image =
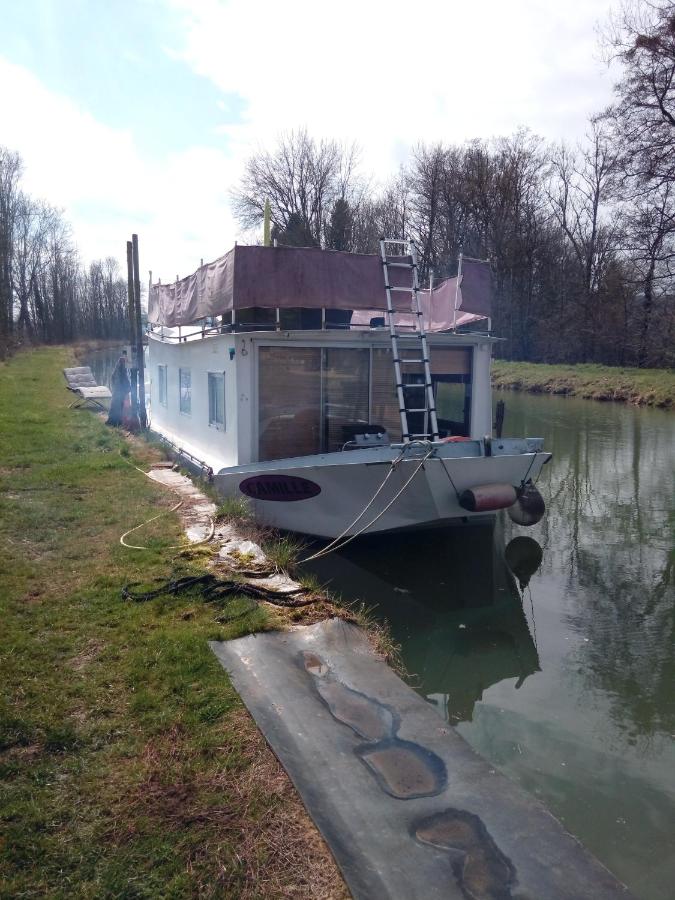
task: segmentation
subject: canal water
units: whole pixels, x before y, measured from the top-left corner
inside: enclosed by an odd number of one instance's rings
[[[554,456],[538,482],[548,508],[544,521],[530,529],[514,526],[505,515],[494,528],[472,527],[412,535],[360,539],[343,551],[311,564],[311,570],[334,592],[368,607],[373,616],[389,623],[412,684],[450,725],[498,769],[536,796],[642,900],[671,900],[675,895],[675,525],[675,413],[559,397],[506,393],[505,435],[542,436]],[[99,382],[105,385],[120,351],[94,353],[88,360]]]
[[[536,796],[639,897],[648,900],[670,900],[675,894],[675,465],[675,413],[551,396],[503,394],[506,404],[505,435],[543,436],[555,459],[544,469],[538,485],[549,507],[543,522],[532,528],[515,527],[506,516],[494,529],[476,528],[363,540],[311,565],[318,577],[346,599],[362,602],[391,627],[413,686],[485,759]]]

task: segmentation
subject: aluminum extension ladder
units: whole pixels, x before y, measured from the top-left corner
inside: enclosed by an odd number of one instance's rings
[[[438,440],[439,434],[430,365],[429,350],[419,299],[419,286],[417,252],[414,241],[381,238],[380,248],[387,304],[387,312],[398,402],[400,414],[403,444],[413,440]],[[396,328],[394,304],[392,298],[393,292],[411,292],[412,308],[415,330],[413,334],[399,333]],[[412,278],[412,287],[392,286],[389,275],[390,268],[410,269]],[[402,367],[423,364],[424,383],[403,383]],[[424,433],[413,433],[409,432],[408,415],[424,413]],[[387,255],[387,247],[398,247],[397,255],[410,257],[411,262],[391,261]],[[418,349],[411,348],[405,357],[401,355],[400,341],[413,338]]]

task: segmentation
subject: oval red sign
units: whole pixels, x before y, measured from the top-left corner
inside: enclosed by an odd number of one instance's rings
[[[317,496],[321,491],[321,487],[312,481],[305,478],[281,474],[263,474],[250,477],[242,481],[239,486],[240,491],[251,498],[259,500],[289,502],[305,500]]]

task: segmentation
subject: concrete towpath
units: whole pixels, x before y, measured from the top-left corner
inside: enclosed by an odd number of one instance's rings
[[[216,521],[217,506],[186,476],[167,465],[154,465],[147,474],[154,481],[169,489],[181,499],[182,503],[177,512],[181,519],[186,537],[191,544],[208,543],[218,552],[214,557],[214,563],[235,572],[245,571],[244,580],[270,593],[284,597],[295,596],[304,593],[302,585],[282,572],[277,572],[260,545],[242,534],[235,523]]]

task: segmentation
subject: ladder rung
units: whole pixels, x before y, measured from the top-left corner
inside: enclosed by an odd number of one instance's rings
[[[437,411],[433,404],[433,383],[430,370],[430,355],[424,328],[424,314],[419,305],[418,263],[416,246],[414,240],[381,238],[380,249],[389,329],[401,423],[402,438],[404,442],[417,439],[432,440],[438,439]],[[410,295],[413,307],[410,311],[414,317],[411,332],[406,333],[405,327],[396,328],[394,304],[391,296],[393,292],[402,292]],[[411,286],[391,285],[388,266],[412,271]],[[405,383],[400,366],[423,366],[424,383]],[[424,424],[429,426],[429,431],[412,435],[408,429],[408,415],[424,414]],[[425,407],[407,409],[408,401],[426,403]],[[416,346],[402,344],[399,348],[399,342],[418,339],[422,342]],[[420,353],[416,357],[400,357],[401,352],[407,352]],[[389,251],[385,245],[401,248]],[[424,393],[413,395],[408,394],[413,390]],[[388,251],[393,258],[389,260]]]

